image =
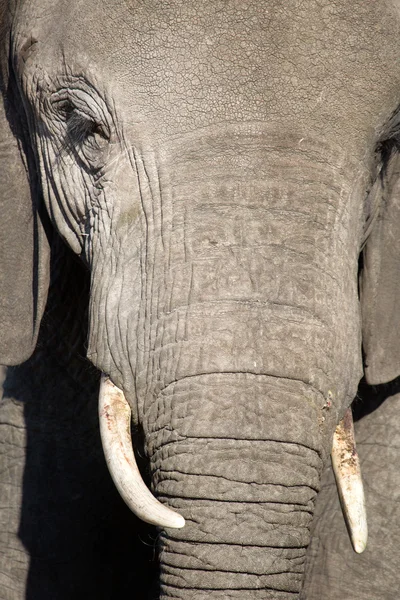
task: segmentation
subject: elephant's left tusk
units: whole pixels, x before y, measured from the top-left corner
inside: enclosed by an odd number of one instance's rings
[[[368,534],[366,514],[364,493],[359,459],[355,444],[354,428],[351,408],[349,408],[335,430],[333,441],[331,456],[340,501],[352,544],[355,552],[362,553],[366,547]]]
[[[150,492],[143,481],[136,463],[132,446],[130,429],[131,423],[131,411],[123,392],[111,382],[109,378],[102,374],[101,379],[99,399],[99,408],[100,430],[103,448],[108,468],[112,478],[121,496],[131,510],[140,518],[146,522],[162,527],[181,528],[186,524],[182,516],[159,502]]]

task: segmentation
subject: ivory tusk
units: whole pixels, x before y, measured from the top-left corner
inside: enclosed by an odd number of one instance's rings
[[[131,437],[131,411],[123,392],[110,381],[103,373],[101,379],[99,398],[99,410],[100,430],[103,448],[108,468],[112,478],[121,496],[132,512],[145,522],[162,527],[181,528],[186,524],[182,516],[159,502],[151,493],[143,481],[136,463],[133,451]]]
[[[355,444],[354,428],[351,408],[349,408],[335,430],[333,441],[331,456],[340,502],[353,547],[356,553],[362,553],[366,547],[368,534],[366,514],[364,493],[359,459]]]

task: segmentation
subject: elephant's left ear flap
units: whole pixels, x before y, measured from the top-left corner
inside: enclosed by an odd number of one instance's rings
[[[400,375],[400,154],[396,151],[391,157],[383,174],[379,176],[371,191],[374,197],[371,203],[379,206],[379,213],[374,223],[363,252],[363,267],[360,279],[360,285],[365,376],[368,383],[375,385],[393,380]]]
[[[18,364],[29,358],[34,349],[43,312],[47,297],[49,274],[49,245],[41,221],[38,208],[39,199],[37,187],[28,174],[29,169],[33,163],[32,156],[28,156],[29,150],[26,143],[26,152],[22,151],[23,139],[23,129],[15,115],[15,108],[3,88],[4,98],[0,97],[0,364],[7,365]]]

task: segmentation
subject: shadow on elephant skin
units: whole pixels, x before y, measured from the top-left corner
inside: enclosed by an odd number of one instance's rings
[[[21,562],[29,563],[27,581],[14,584],[24,587],[26,600],[63,600],[96,598],[102,600],[135,596],[139,600],[157,597],[156,529],[139,521],[124,504],[115,488],[107,469],[99,435],[97,409],[99,374],[85,358],[87,274],[58,240],[53,269],[55,274],[37,348],[31,359],[17,367],[9,368],[4,384],[4,398],[21,416],[15,436],[20,445],[17,469],[22,492],[19,523],[8,523],[9,530],[22,541],[26,553]],[[138,457],[144,478],[148,478],[146,461]],[[24,572],[17,560],[11,571]],[[82,314],[72,313],[71,306]]]

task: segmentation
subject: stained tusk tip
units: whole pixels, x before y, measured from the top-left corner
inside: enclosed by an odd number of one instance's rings
[[[331,456],[341,507],[354,551],[359,554],[365,550],[367,543],[368,533],[364,494],[359,457],[356,451],[354,429],[351,408],[346,411],[343,418],[338,425],[334,433]]]
[[[362,541],[354,541],[353,544],[354,551],[359,554],[363,553],[366,548],[367,544],[367,539],[366,539]]]
[[[131,410],[122,390],[116,386],[103,373],[101,380],[99,399],[99,410],[100,430],[103,448],[107,464],[112,478],[122,498],[134,514],[147,523],[161,527],[179,529],[185,527],[185,519],[178,513],[159,502],[151,493],[143,481],[135,460],[130,432],[131,420]]]

